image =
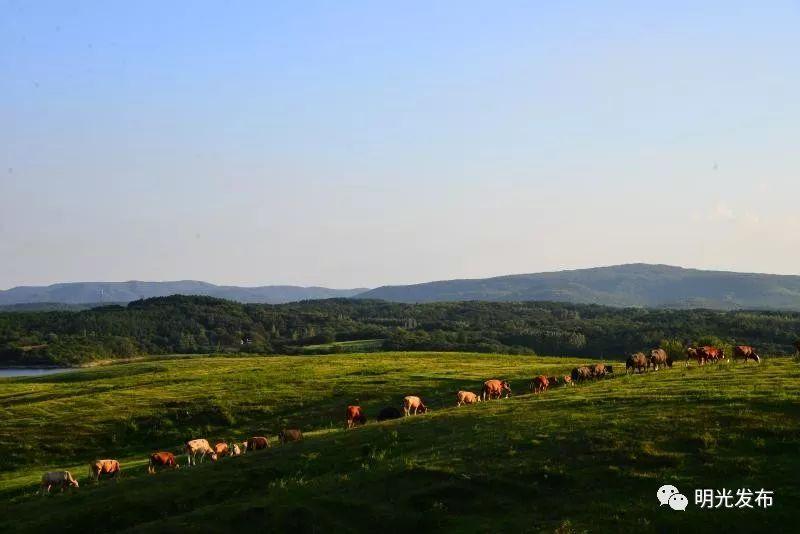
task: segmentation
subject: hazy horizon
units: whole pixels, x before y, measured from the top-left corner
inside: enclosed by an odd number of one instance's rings
[[[790,276],[800,276],[793,273],[773,273],[749,271],[735,271],[728,269],[703,269],[699,268],[664,264],[653,264],[641,262],[631,262],[626,264],[600,265],[543,271],[538,271],[494,274],[480,277],[448,278],[415,281],[393,284],[389,283],[372,286],[356,285],[349,287],[338,287],[322,284],[295,284],[273,283],[269,282],[252,284],[236,284],[221,282],[212,282],[207,280],[185,279],[157,280],[134,279],[122,280],[80,280],[60,281],[43,284],[24,284],[8,287],[0,287],[0,291],[11,289],[15,287],[35,287],[40,286],[45,287],[54,285],[74,283],[87,283],[108,284],[133,282],[148,283],[166,283],[189,282],[210,283],[217,286],[227,286],[248,288],[276,286],[315,287],[340,290],[363,289],[368,290],[386,286],[415,285],[436,282],[458,280],[475,280],[544,273],[619,267],[631,265],[644,265],[679,268],[689,270],[700,270],[712,272],[726,272],[736,274],[748,274]]]
[[[237,286],[286,285],[356,288],[645,262],[724,271],[800,274],[800,99],[800,4],[788,0],[761,5],[744,2],[676,2],[533,6],[527,3],[415,2],[398,7],[368,3],[286,5],[193,3],[191,9],[154,2],[122,4],[0,1],[0,121],[0,288],[79,281],[194,280]]]

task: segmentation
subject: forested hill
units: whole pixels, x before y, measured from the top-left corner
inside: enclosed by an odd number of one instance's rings
[[[19,286],[4,291],[0,289],[0,306],[37,303],[86,304],[109,303],[125,303],[139,299],[178,294],[210,296],[248,303],[268,303],[273,304],[312,299],[323,299],[341,297],[346,298],[364,292],[365,288],[351,289],[332,289],[321,287],[307,287],[279,285],[253,287],[221,286],[199,281],[178,281],[156,282],[130,281],[126,282],[80,282],[56,284],[48,286]]]
[[[800,276],[792,276],[697,270],[664,265],[631,264],[617,266],[506,276],[482,279],[451,280],[401,286],[384,286],[359,294],[359,298],[379,299],[397,302],[433,302],[479,300],[486,301],[558,301],[599,304],[613,306],[635,306],[656,308],[763,309],[788,310],[800,311]]]
[[[459,350],[485,352],[539,353],[547,355],[580,355],[620,359],[630,352],[665,344],[679,354],[687,341],[720,344],[746,343],[759,347],[763,353],[789,353],[800,332],[800,313],[690,310],[655,310],[544,302],[504,303],[468,302],[421,304],[406,304],[367,300],[336,299],[276,305],[244,304],[208,297],[169,296],[136,301],[125,306],[113,305],[82,311],[59,311],[0,313],[0,364],[69,364],[99,359],[177,353],[319,353],[368,350]]]

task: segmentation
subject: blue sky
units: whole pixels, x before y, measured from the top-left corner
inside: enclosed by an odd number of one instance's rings
[[[338,287],[379,285],[646,261],[707,268],[800,274],[800,30],[800,2],[406,2],[401,5],[377,2],[0,2],[0,287],[81,280],[194,279],[245,285],[284,283]]]

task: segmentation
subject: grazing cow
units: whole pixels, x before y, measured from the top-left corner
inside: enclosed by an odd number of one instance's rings
[[[474,404],[481,401],[481,397],[473,392],[465,391],[458,391],[457,396],[457,406],[461,406],[467,404]]]
[[[247,439],[246,446],[246,450],[260,450],[272,447],[271,446],[267,437],[260,436],[256,436]]]
[[[711,346],[702,346],[697,349],[698,353],[702,354],[705,361],[709,361],[714,363],[725,358],[724,351],[723,349],[718,348]]]
[[[551,387],[554,386],[559,385],[557,384],[562,383],[562,378],[557,376],[549,376],[551,377],[547,377],[549,383]]]
[[[584,381],[590,379],[593,375],[592,371],[589,367],[585,366],[581,366],[573,369],[571,373],[572,382],[577,382]]]
[[[562,378],[562,383],[563,381],[564,385],[568,385],[573,386],[574,384],[571,375],[564,375]]]
[[[591,376],[595,378],[600,378],[604,377],[608,374],[613,372],[612,366],[600,363],[599,363],[591,366],[590,368]]]
[[[417,396],[405,396],[403,402],[403,410],[405,416],[409,416],[413,409],[413,414],[416,415],[419,413],[425,413],[429,410],[424,404],[421,399]]]
[[[115,480],[121,471],[120,465],[117,460],[109,459],[104,460],[97,460],[90,464],[90,478],[98,482],[102,475],[107,475]]]
[[[212,461],[217,461],[217,456],[207,440],[201,438],[187,441],[184,446],[184,451],[187,456],[187,466],[197,465],[197,456],[200,455],[200,462],[202,462],[206,455],[209,455]]]
[[[659,368],[659,366],[667,366],[669,358],[665,350],[660,348],[654,349],[650,351],[649,365],[651,365],[656,372]]]
[[[534,378],[531,384],[531,390],[535,393],[539,393],[543,392],[547,390],[549,386],[549,381],[546,375],[541,375]]]
[[[298,429],[283,429],[278,433],[279,440],[282,445],[288,442],[299,441],[303,439],[302,431]]]
[[[367,420],[366,416],[364,415],[360,406],[351,406],[353,405],[347,407],[346,414],[347,428],[350,429],[359,424],[365,424]]]
[[[507,399],[511,394],[511,389],[508,381],[504,380],[491,379],[484,382],[482,393],[482,400],[489,400],[497,398],[497,399],[501,398],[504,391]]]
[[[746,364],[749,358],[758,363],[760,362],[760,356],[756,352],[754,348],[750,346],[735,346],[733,353],[733,359],[735,360],[740,358],[744,359]]]
[[[648,367],[648,360],[644,353],[638,352],[630,356],[626,361],[626,375],[629,369],[633,372],[645,372]]]
[[[229,448],[228,444],[224,442],[219,442],[214,445],[213,450],[216,457],[214,460],[219,459],[223,457],[231,455],[231,448]]]
[[[704,354],[695,347],[688,347],[686,351],[687,355],[686,364],[687,367],[689,365],[689,361],[693,359],[697,361],[698,365],[704,365],[706,360]]]
[[[174,455],[169,452],[155,452],[150,455],[148,467],[148,473],[152,474],[156,472],[156,467],[167,467],[173,469],[178,469],[179,467]]]
[[[79,488],[79,482],[74,479],[69,471],[55,471],[44,473],[41,480],[41,494],[49,493],[52,487],[59,487],[62,492],[69,487]]]
[[[382,421],[396,419],[402,417],[401,411],[397,408],[393,406],[388,406],[381,409],[377,418],[378,421]]]

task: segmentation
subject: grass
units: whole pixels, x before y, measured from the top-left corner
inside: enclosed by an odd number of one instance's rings
[[[0,526],[13,531],[42,531],[57,516],[60,531],[214,531],[247,528],[308,531],[365,531],[379,524],[386,530],[515,531],[624,532],[784,530],[799,514],[800,366],[790,358],[767,358],[761,365],[728,363],[615,378],[534,395],[524,394],[533,374],[562,374],[584,360],[540,357],[449,353],[374,353],[356,355],[297,357],[219,357],[154,360],[89,369],[62,375],[0,380]],[[152,450],[175,450],[186,438],[241,439],[251,435],[274,435],[283,427],[302,427],[306,441],[194,468],[146,476],[144,460]],[[774,489],[776,503],[768,510],[699,510],[694,504],[694,488]],[[385,405],[397,405],[406,394],[420,394],[434,410],[428,415],[367,425],[352,431],[343,430],[344,406],[358,401],[372,418]],[[508,378],[518,396],[455,409],[455,391],[478,388],[489,377]],[[37,498],[36,485],[43,470],[69,467],[81,480],[79,492]],[[100,456],[120,458],[126,471],[120,483],[89,484],[85,479],[88,461]],[[664,483],[674,484],[689,496],[690,507],[683,513],[658,507],[654,492]]]
[[[344,352],[346,351],[357,352],[361,351],[366,352],[379,350],[383,345],[384,339],[369,339],[333,342],[324,344],[308,345],[302,347],[305,351],[326,350],[331,350],[335,348],[340,348]]]

